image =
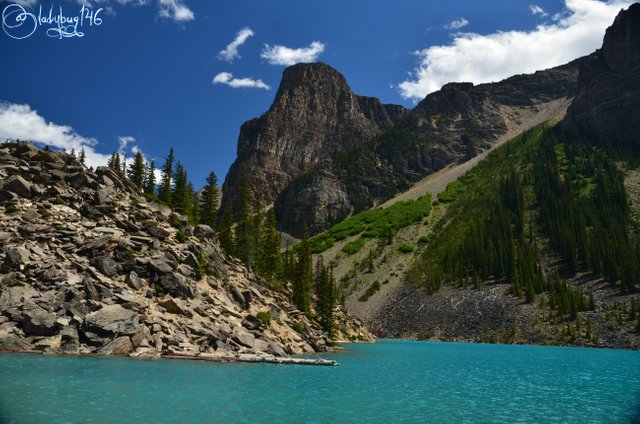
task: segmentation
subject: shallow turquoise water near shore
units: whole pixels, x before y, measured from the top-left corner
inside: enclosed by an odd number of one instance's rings
[[[339,360],[340,367],[322,367],[260,364],[215,364],[203,362],[169,360],[147,361],[118,358],[81,358],[10,354],[0,354],[0,423],[119,423],[132,422],[165,423],[342,423],[351,422],[378,423],[523,422],[628,423],[640,421],[640,352],[573,348],[419,342],[385,340],[371,345],[346,345],[348,351],[326,356]]]

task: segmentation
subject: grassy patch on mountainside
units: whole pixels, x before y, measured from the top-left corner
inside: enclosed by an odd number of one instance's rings
[[[344,240],[348,237],[360,235],[361,239],[349,243],[342,248],[345,253],[352,254],[360,250],[364,244],[363,238],[391,238],[401,229],[419,222],[430,214],[432,198],[429,194],[414,200],[398,202],[386,208],[379,207],[355,215],[335,225],[327,231],[312,237],[309,241],[312,252],[316,254],[321,253],[332,247],[336,241]]]

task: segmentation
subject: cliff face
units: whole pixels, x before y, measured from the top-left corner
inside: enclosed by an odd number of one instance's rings
[[[225,180],[222,209],[235,204],[239,197],[238,178],[244,166],[254,194],[267,206],[273,204],[281,230],[300,238],[305,226],[311,234],[321,231],[355,211],[360,211],[407,188],[421,178],[455,162],[466,160],[489,148],[514,128],[514,118],[555,101],[572,97],[575,92],[579,60],[566,65],[528,75],[519,75],[494,84],[452,83],[429,95],[410,112],[401,106],[382,104],[378,99],[354,95],[342,75],[326,64],[299,64],[286,69],[272,107],[262,116],[247,122],[241,128],[238,143],[238,155]]]
[[[255,195],[266,205],[273,204],[278,196],[293,181],[302,174],[318,169],[330,169],[334,159],[339,153],[352,149],[393,125],[406,111],[400,106],[384,105],[374,98],[357,96],[351,90],[342,75],[324,63],[309,64],[299,64],[285,69],[280,86],[271,107],[265,114],[242,125],[238,141],[237,159],[231,167],[223,186],[223,208],[230,204],[235,205],[238,198],[237,185],[242,166],[244,167]],[[318,197],[327,197],[329,204],[337,203],[349,209],[348,203],[343,202],[342,187],[329,179],[327,192]]]
[[[94,172],[81,165],[72,155],[41,150],[27,144],[0,144],[0,351],[40,351],[70,354],[125,354],[149,357],[164,355],[206,355],[223,360],[234,360],[236,354],[247,353],[261,358],[324,350],[331,345],[317,325],[295,310],[286,291],[276,291],[221,250],[209,226],[190,226],[185,217],[175,214],[167,207],[147,200],[132,183],[109,168],[99,168]],[[304,330],[299,333],[290,326],[298,321]]]
[[[618,15],[612,26],[607,29],[602,47],[581,64],[577,91],[574,102],[569,109],[564,124],[571,129],[583,131],[596,136],[608,143],[632,148],[636,151],[640,146],[640,63],[640,4],[635,3]]]

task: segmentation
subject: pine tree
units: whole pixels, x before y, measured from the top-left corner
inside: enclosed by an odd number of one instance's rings
[[[155,178],[155,162],[151,161],[148,165],[145,173],[144,192],[147,194],[155,194],[155,187],[156,183]]]
[[[177,213],[188,216],[191,199],[188,186],[189,184],[187,173],[181,162],[177,162],[174,179],[173,189],[171,193],[171,205]]]
[[[324,265],[322,257],[319,257],[316,266],[315,283],[316,281],[316,292],[318,301],[317,308],[319,317],[319,321],[324,331],[326,331],[331,338],[333,331],[333,311],[335,304],[335,297],[334,288],[335,282],[333,276],[333,271]]]
[[[230,255],[235,256],[235,246],[233,230],[232,207],[230,203],[224,210],[224,212],[218,228],[218,237],[221,247]]]
[[[171,147],[169,153],[165,161],[165,163],[162,169],[162,180],[159,189],[159,199],[168,205],[172,204],[172,183],[173,173],[174,151]]]
[[[84,147],[82,147],[80,153],[78,157],[78,160],[83,166],[86,165],[86,153]]]
[[[243,168],[240,173],[239,181],[240,195],[240,200],[238,220],[235,233],[235,251],[238,257],[246,266],[250,268],[253,260],[255,237],[253,229],[253,223],[251,205],[251,193],[246,169]]]
[[[140,188],[142,188],[144,183],[145,177],[145,164],[144,159],[141,152],[139,150],[134,157],[134,161],[130,164],[127,175],[130,181],[131,181]]]
[[[268,213],[264,224],[260,241],[257,263],[256,264],[257,272],[270,283],[274,283],[280,275],[282,271],[281,239],[279,233],[276,228],[276,219],[274,210],[272,208]]]
[[[203,187],[200,216],[200,223],[208,225],[212,228],[215,228],[217,219],[219,197],[217,183],[217,175],[212,171],[207,178],[205,187]]]
[[[121,170],[121,163],[120,156],[118,153],[114,152],[110,158],[107,163],[107,167],[108,167],[113,170],[117,173],[120,174]]]

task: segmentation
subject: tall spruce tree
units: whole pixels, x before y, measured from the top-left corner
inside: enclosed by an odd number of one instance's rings
[[[134,157],[134,161],[130,164],[128,169],[127,176],[130,180],[140,188],[143,188],[145,177],[145,162],[141,152],[139,150]]]
[[[172,203],[172,182],[173,174],[174,152],[173,147],[171,147],[162,170],[162,178],[161,183],[159,189],[159,199],[169,205],[173,204]]]
[[[121,161],[120,156],[117,152],[113,152],[111,156],[107,163],[107,167],[113,170],[117,173],[120,174],[121,170]]]
[[[257,272],[270,283],[274,283],[280,277],[282,270],[281,240],[280,235],[276,228],[276,219],[274,210],[272,208],[268,213],[263,227],[257,263]]]
[[[188,176],[186,170],[181,162],[177,162],[174,179],[173,189],[171,195],[171,205],[177,213],[179,213],[188,216],[190,211],[191,195],[189,191],[189,185]]]
[[[217,219],[219,196],[218,194],[217,179],[216,173],[212,171],[207,178],[205,187],[203,187],[200,216],[200,223],[208,225],[215,229]]]
[[[240,195],[240,201],[238,213],[238,219],[235,234],[235,253],[245,266],[251,268],[253,259],[255,238],[254,237],[251,201],[251,191],[249,185],[248,176],[244,167],[240,173],[239,181]]]
[[[86,153],[84,147],[82,147],[80,151],[80,153],[78,157],[78,160],[83,166],[86,165]]]
[[[147,194],[155,194],[155,188],[156,184],[155,175],[155,163],[153,160],[147,165],[145,173],[144,192]]]
[[[230,255],[235,256],[235,246],[233,229],[232,207],[230,203],[224,210],[224,212],[218,228],[218,237],[221,247]]]

